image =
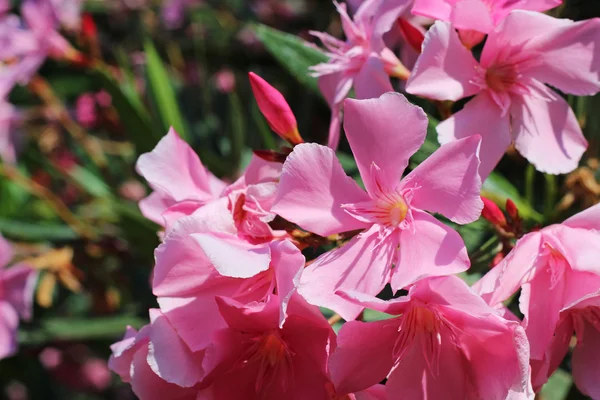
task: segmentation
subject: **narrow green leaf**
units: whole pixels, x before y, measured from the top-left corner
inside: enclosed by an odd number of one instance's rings
[[[36,241],[65,241],[77,239],[80,236],[67,225],[47,223],[35,222],[37,223],[12,220],[10,219],[0,218],[0,233],[8,237],[15,239],[35,242]]]
[[[172,86],[170,77],[152,41],[148,39],[145,42],[144,46],[146,58],[146,71],[148,86],[150,90],[152,100],[160,117],[165,134],[171,126],[172,126],[184,140],[188,140],[185,121],[179,108],[174,87]]]
[[[120,119],[124,126],[127,134],[136,147],[136,152],[139,154],[151,151],[165,133],[159,126],[153,122],[146,108],[139,97],[136,91],[126,83],[117,81],[112,75],[108,69],[100,66],[95,68],[92,73],[104,89],[111,95],[113,104],[119,115]]]
[[[298,81],[318,94],[320,94],[316,78],[309,75],[309,67],[322,63],[327,61],[327,57],[324,53],[313,47],[303,40],[294,35],[288,34],[260,24],[257,24],[252,26],[258,38],[283,67],[287,69]]]
[[[19,339],[20,343],[30,345],[37,345],[49,342],[58,341],[88,340],[97,339],[114,339],[122,336],[125,330],[128,325],[139,328],[148,322],[138,317],[130,316],[112,316],[114,317],[92,318],[53,318],[40,321],[40,325],[29,329],[24,328],[19,331]]]
[[[75,166],[69,170],[68,174],[76,183],[93,196],[98,197],[107,197],[111,196],[111,190],[102,179],[87,169],[83,167],[79,166]]]

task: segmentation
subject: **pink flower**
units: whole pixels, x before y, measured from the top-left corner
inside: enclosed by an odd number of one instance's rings
[[[312,67],[313,75],[319,77],[319,86],[332,110],[332,115],[328,146],[336,150],[339,142],[341,104],[353,87],[358,98],[375,98],[393,89],[388,76],[393,76],[406,78],[409,73],[391,50],[384,45],[383,34],[390,30],[398,17],[410,3],[405,0],[369,0],[362,4],[352,19],[348,16],[345,4],[334,3],[341,17],[343,29],[346,36],[346,43],[323,32],[311,32],[314,36],[318,37],[326,48],[329,61]]]
[[[597,399],[600,395],[600,267],[598,263],[600,256],[600,205],[596,205],[570,218],[558,225],[552,225],[527,235],[518,241],[515,247],[502,262],[480,280],[474,287],[491,306],[500,307],[502,302],[521,289],[519,307],[525,317],[523,324],[530,342],[533,387],[538,390],[559,365],[566,354],[574,330],[578,339],[572,362],[574,380],[581,391]]]
[[[447,21],[457,28],[464,43],[471,47],[479,43],[484,38],[484,34],[492,31],[513,10],[519,9],[542,12],[556,7],[561,4],[563,0],[445,0],[414,0],[413,13],[438,20]]]
[[[378,99],[346,101],[344,124],[347,137],[356,159],[366,192],[345,174],[332,149],[315,144],[299,144],[285,161],[273,211],[304,229],[322,236],[358,230],[363,231],[344,245],[321,256],[305,269],[299,289],[300,293],[311,303],[331,308],[347,320],[354,319],[362,308],[334,294],[336,290],[356,291],[376,295],[389,281],[396,291],[425,277],[452,274],[466,270],[469,266],[469,259],[461,236],[423,210],[440,213],[459,224],[475,221],[480,215],[483,205],[479,195],[481,183],[477,170],[479,139],[474,137],[445,145],[401,180],[409,159],[422,145],[426,136],[427,118],[422,109],[411,104],[399,93],[386,93]]]
[[[7,13],[11,8],[11,0],[0,0],[0,18],[1,18],[3,14]]]
[[[272,231],[268,224],[275,216],[269,209],[274,198],[281,164],[264,161],[255,156],[242,177],[229,186],[224,182],[217,178],[204,167],[196,153],[172,130],[160,141],[152,152],[141,155],[136,166],[138,173],[146,179],[154,190],[149,196],[140,202],[140,209],[147,218],[169,229],[176,220],[183,216],[189,215],[198,209],[210,205],[213,211],[234,223],[234,232],[250,240],[269,240],[280,233]]]
[[[455,100],[476,95],[462,110],[438,125],[439,141],[444,144],[477,133],[482,135],[481,161],[481,176],[487,177],[513,140],[519,152],[541,171],[554,174],[565,173],[575,169],[587,145],[575,116],[564,99],[544,84],[549,84],[567,93],[586,96],[600,91],[600,58],[596,57],[600,49],[600,18],[579,22],[549,17],[540,13],[514,10],[489,34],[479,63],[461,43],[455,30],[447,23],[437,22],[427,34],[422,53],[407,84],[407,92],[439,100]]]
[[[391,319],[373,322],[350,321],[344,324],[339,332],[337,349],[329,359],[332,379],[339,393],[346,393],[363,389],[388,377],[386,388],[389,399],[405,398],[410,399],[451,399],[462,400],[522,398],[534,399],[529,382],[529,354],[526,336],[518,323],[505,320],[457,277],[441,277],[422,280],[410,288],[409,295],[387,302],[359,293],[341,293],[348,299],[364,306],[397,316]]]
[[[84,93],[77,98],[75,108],[75,112],[77,120],[81,125],[88,129],[93,129],[97,125],[98,121],[98,114],[96,108],[96,101],[95,97],[93,93]]]
[[[225,326],[225,321],[221,318],[214,296],[226,296],[240,302],[267,301],[276,291],[280,303],[280,322],[285,321],[288,300],[296,288],[305,263],[304,257],[290,241],[277,241],[256,245],[249,244],[230,233],[214,232],[225,224],[211,216],[218,215],[208,206],[178,221],[155,252],[156,264],[152,287],[162,311],[177,330],[180,336],[193,351],[198,351],[209,345],[212,332]]]
[[[81,17],[83,0],[50,0],[56,17],[59,23],[68,29],[73,31],[78,30],[81,24]]]
[[[8,65],[0,71],[0,95],[3,96],[10,92],[16,83],[26,84],[39,69],[47,57],[64,58],[74,59],[76,52],[66,40],[58,32],[58,22],[53,5],[50,0],[25,0],[22,5],[21,12],[23,23],[14,15],[0,17],[0,61],[9,61]]]
[[[278,300],[274,297],[268,303],[253,303],[246,305],[224,297],[217,297],[219,310],[226,322],[226,327],[215,333],[207,350],[202,364],[207,374],[205,381],[206,389],[200,391],[197,400],[278,399],[301,400],[309,399],[322,400],[330,400],[328,387],[329,381],[327,366],[329,354],[335,347],[335,334],[317,307],[308,305],[301,297],[295,295],[289,303],[288,317],[282,327],[279,322]]]
[[[128,327],[124,338],[111,346],[112,354],[109,360],[108,365],[111,370],[119,375],[124,382],[129,382],[134,392],[140,400],[161,400],[165,399],[188,400],[196,400],[197,390],[192,387],[203,379],[204,373],[202,366],[203,352],[193,354],[178,337],[176,332],[163,315],[157,310],[151,309],[150,314],[151,324],[143,327],[138,333],[134,328]]]
[[[13,105],[0,99],[0,159],[5,162],[10,163],[15,163],[17,158],[17,150],[19,142],[19,132],[18,127],[20,124],[22,119],[21,114]]]
[[[0,271],[0,359],[13,355],[17,349],[16,335],[20,317],[28,320],[31,316],[33,293],[34,292],[37,274],[34,270],[27,266],[18,264],[9,268],[5,268],[13,257],[13,252],[9,243],[0,235]]]

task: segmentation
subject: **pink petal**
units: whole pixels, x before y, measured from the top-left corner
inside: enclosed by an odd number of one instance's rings
[[[215,197],[212,192],[211,181],[211,175],[202,164],[199,158],[186,142],[181,139],[172,128],[167,135],[163,137],[152,152],[141,155],[138,160],[136,167],[138,173],[144,177],[154,189],[172,201],[192,200],[209,201]]]
[[[131,386],[134,392],[140,399],[147,400],[162,400],[166,399],[179,400],[196,400],[196,390],[192,388],[182,388],[176,385],[167,382],[163,380],[154,373],[148,364],[147,359],[148,347],[144,346],[134,354],[131,370]]]
[[[356,400],[388,400],[385,385],[377,384],[372,387],[360,392],[355,393]]]
[[[474,398],[472,378],[467,370],[468,361],[462,352],[448,340],[442,339],[440,344],[439,367],[439,372],[437,376],[433,376],[429,371],[423,354],[425,343],[421,343],[421,335],[419,335],[398,365],[391,373],[386,384],[388,397],[392,398],[400,392],[406,399],[431,399],[460,400]]]
[[[525,327],[530,344],[531,358],[536,359],[543,359],[546,351],[553,337],[554,332],[559,321],[560,312],[563,306],[563,299],[562,294],[564,290],[565,284],[564,280],[560,279],[556,282],[552,281],[551,272],[546,270],[542,267],[537,272],[533,279],[529,282],[523,285],[519,301],[519,307],[524,316],[523,326]]]
[[[18,315],[12,306],[8,303],[4,301],[0,301],[0,359],[2,359],[11,356],[16,352],[18,347],[17,338],[17,330],[19,323],[19,319]]]
[[[156,266],[154,270],[152,287],[155,295],[159,297],[172,296],[181,297],[193,293],[215,277],[220,275],[214,268],[207,256],[201,250],[197,242],[192,238],[191,234],[207,231],[201,220],[191,217],[185,217],[177,222],[173,228],[166,236],[163,242],[155,251]]]
[[[507,299],[517,291],[524,281],[526,276],[530,273],[541,250],[543,236],[538,232],[534,232],[526,235],[518,241],[514,249],[504,258],[500,264],[495,267],[477,282],[472,288],[485,299],[488,304],[495,306]]]
[[[112,371],[119,375],[124,382],[131,382],[130,369],[133,359],[135,353],[142,345],[146,345],[148,340],[148,332],[149,326],[145,325],[139,332],[134,328],[130,326],[127,326],[124,337],[119,341],[110,346],[112,353],[108,361],[108,368]]]
[[[371,167],[374,162],[382,170],[383,184],[388,186],[392,189],[396,188],[411,156],[420,148],[424,141],[428,122],[427,117],[421,108],[413,105],[403,96],[397,93],[386,93],[377,99],[361,100],[349,100],[345,101],[344,128],[355,158],[362,178],[369,192],[373,192],[370,182]]]
[[[455,100],[474,95],[480,91],[479,87],[471,82],[477,77],[479,65],[470,52],[462,44],[456,32],[450,24],[437,21],[426,34],[422,49],[422,53],[412,71],[406,87],[406,92],[438,100]]]
[[[335,294],[336,291],[356,291],[368,294],[375,295],[381,291],[389,279],[389,271],[396,253],[395,248],[397,244],[392,240],[381,243],[377,226],[355,237],[341,247],[330,251],[322,255],[304,270],[298,291],[309,303],[329,308],[335,311],[346,320],[353,320],[362,311],[363,307],[350,302]]]
[[[214,288],[207,288],[193,297],[184,298],[166,297],[160,297],[157,299],[161,310],[171,324],[177,330],[178,334],[187,345],[191,351],[196,352],[205,349],[211,342],[213,333],[218,330],[224,328],[226,324],[219,311],[214,298],[219,295],[233,295],[239,287],[239,283],[231,283],[231,285],[226,287],[219,285]]]
[[[583,325],[583,332],[578,332],[578,342],[573,353],[572,363],[574,381],[580,391],[592,398],[600,398],[600,332],[588,320]]]
[[[278,296],[280,300],[280,312],[279,327],[281,328],[287,316],[287,310],[288,304],[298,285],[305,265],[305,258],[297,247],[293,245],[289,240],[274,242],[271,246],[272,266],[274,270]]]
[[[569,264],[574,271],[590,272],[596,275],[600,280],[600,266],[598,260],[600,260],[600,246],[597,244],[600,243],[600,232],[583,229],[574,229],[567,227],[560,226],[561,229],[557,229],[554,234],[561,244],[563,256],[568,260]]]
[[[575,169],[578,165],[580,160],[588,145],[575,116],[568,103],[555,93],[556,99],[552,100],[541,99],[530,95],[524,96],[515,104],[511,108],[512,124],[514,131],[516,149],[535,166],[537,170],[553,174],[567,173]]]
[[[240,332],[251,333],[258,333],[275,329],[279,326],[279,301],[275,295],[266,302],[255,302],[243,304],[233,299],[227,297],[217,296],[215,300],[218,306],[220,312],[229,327]]]
[[[562,318],[555,330],[551,341],[542,360],[530,359],[531,369],[531,377],[533,389],[538,392],[542,387],[547,382],[549,378],[559,366],[567,354],[569,350],[570,343],[573,337],[574,326],[571,317],[567,316]]]
[[[479,150],[481,138],[478,134],[449,143],[443,145],[401,181],[404,188],[415,187],[414,196],[411,201],[411,206],[440,214],[459,224],[464,224],[472,222],[478,219],[483,208],[483,203],[480,196],[481,186],[481,181],[478,171],[479,163]]]
[[[191,387],[202,380],[204,376],[204,371],[202,367],[203,352],[192,353],[163,314],[158,313],[153,318],[150,326],[148,356],[147,361],[153,371],[160,377],[166,381],[182,387]]]
[[[22,264],[18,264],[0,272],[0,280],[2,300],[9,302],[15,309],[22,319],[28,320],[31,316],[33,305],[33,299],[38,275],[37,271],[26,265]]]
[[[467,103],[463,109],[438,125],[437,130],[441,144],[478,134],[482,137],[479,155],[480,160],[479,173],[484,181],[501,159],[511,142],[509,123],[509,114],[502,116],[500,111],[487,92],[482,92]]]
[[[151,193],[145,198],[139,201],[138,205],[143,216],[152,221],[162,226],[165,222],[163,217],[163,213],[172,205],[172,201],[159,192],[156,191]],[[199,203],[194,202],[195,205]]]
[[[563,226],[564,225],[574,228],[578,228],[600,230],[600,204],[596,205],[588,208],[569,218],[563,222]]]
[[[410,294],[406,296],[403,296],[385,301],[378,298],[373,295],[366,294],[355,291],[349,291],[337,290],[336,294],[352,303],[362,306],[362,307],[393,315],[402,315],[406,310],[411,298]]]
[[[371,55],[367,59],[362,67],[354,79],[354,87],[357,99],[366,99],[377,98],[387,92],[392,92],[393,88],[388,75],[384,69],[384,63],[375,55]]]
[[[450,20],[455,28],[460,29],[465,29],[474,30],[479,32],[486,33],[492,30],[494,26],[492,21],[490,8],[483,0],[463,0],[457,2],[454,7],[451,14]]]
[[[235,237],[218,236],[214,234],[206,233],[197,233],[189,235],[195,240],[199,247],[206,255],[213,266],[221,275],[234,278],[249,278],[256,275],[261,272],[266,271],[269,267],[271,255],[268,245],[257,246],[253,246]]]
[[[580,22],[576,22],[566,19],[559,19],[537,12],[516,10],[510,13],[499,27],[489,35],[482,56],[482,65],[489,65],[490,60],[494,59],[499,49],[503,47],[512,47],[519,58],[523,54],[530,54],[530,59],[524,72],[525,74],[557,88],[563,92],[579,95],[591,95],[597,93],[600,89],[600,59],[596,56],[600,50],[600,19],[596,18]]]
[[[338,395],[346,394],[364,390],[376,384],[384,379],[393,366],[394,361],[392,357],[394,345],[398,334],[399,320],[385,320],[367,323],[356,321],[351,321],[344,324],[338,335],[338,347],[330,358],[329,365],[332,380],[335,386]]]
[[[427,277],[451,275],[467,270],[471,264],[463,241],[459,234],[454,230],[440,222],[428,214],[420,211],[413,210],[413,230],[409,229],[400,232],[399,259],[392,273],[391,288],[398,290]]]
[[[249,185],[257,184],[267,182],[275,182],[279,180],[282,168],[282,164],[278,162],[272,162],[266,161],[259,157],[253,154],[250,162],[244,173],[245,183]]]
[[[350,177],[346,176],[333,150],[327,147],[314,144],[302,144],[295,147],[293,151],[287,158],[283,168],[277,196],[272,211],[284,218],[311,232],[326,236],[340,232],[366,228],[368,225],[355,219],[341,208],[341,204],[358,202],[368,200],[367,196]]]

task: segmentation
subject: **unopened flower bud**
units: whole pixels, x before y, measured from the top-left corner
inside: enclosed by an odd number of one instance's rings
[[[497,205],[491,200],[481,196],[481,198],[484,204],[484,207],[482,211],[482,216],[487,220],[494,225],[499,226],[506,226],[507,222],[505,217],[503,213]]]
[[[259,108],[261,112],[265,117],[270,127],[281,137],[293,145],[304,143],[299,133],[295,116],[281,93],[263,79],[250,71],[249,75],[251,86]]]
[[[511,199],[507,199],[506,204],[506,209],[507,213],[513,221],[519,219],[519,213],[517,208],[513,201]]]

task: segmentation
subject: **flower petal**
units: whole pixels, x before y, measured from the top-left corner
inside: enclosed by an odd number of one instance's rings
[[[486,92],[482,92],[467,103],[463,109],[437,126],[438,138],[442,144],[477,134],[481,135],[481,145],[479,153],[480,163],[479,174],[484,181],[501,159],[511,142],[509,126],[509,115],[502,116],[501,111]]]
[[[414,230],[407,229],[400,232],[399,259],[392,273],[392,289],[399,290],[424,278],[449,275],[465,271],[469,268],[470,262],[464,242],[458,233],[454,230],[440,222],[432,216],[424,212],[413,210],[413,224]]]
[[[392,189],[396,188],[411,156],[420,148],[424,141],[428,122],[427,116],[420,107],[413,105],[402,95],[398,93],[386,93],[377,99],[359,100],[348,99],[345,103],[344,128],[362,178],[368,191],[372,193],[374,189],[371,185],[371,167],[374,162],[381,169],[383,182]]]
[[[514,131],[516,149],[535,166],[538,171],[554,174],[568,173],[576,168],[588,144],[582,133],[576,117],[564,99],[554,93],[555,99],[543,99],[529,95],[523,96],[517,100],[511,108],[512,124]]]
[[[380,243],[378,227],[375,226],[368,231],[358,235],[342,246],[320,256],[304,270],[298,291],[309,303],[329,308],[335,311],[346,320],[354,320],[364,307],[344,299],[335,293],[337,290],[346,291],[356,291],[372,295],[378,294],[389,280],[389,271],[394,258],[396,245],[392,239]]]
[[[483,208],[483,203],[480,196],[481,186],[481,181],[478,171],[479,163],[479,149],[482,138],[478,134],[443,145],[402,180],[403,188],[415,187],[414,195],[411,201],[412,206],[432,212],[439,213],[456,223],[463,224],[469,223],[478,219]]]
[[[304,229],[325,236],[341,232],[367,228],[368,225],[355,219],[341,208],[341,204],[365,201],[369,198],[350,177],[346,176],[333,150],[327,147],[314,144],[300,144],[295,147],[293,152],[287,158],[283,168],[277,196],[271,210],[284,218],[299,225]]]
[[[406,92],[438,100],[456,100],[479,93],[480,88],[471,82],[477,77],[479,65],[471,53],[463,45],[453,27],[448,23],[437,21],[427,33],[422,48],[422,53],[412,71],[406,87]]]

